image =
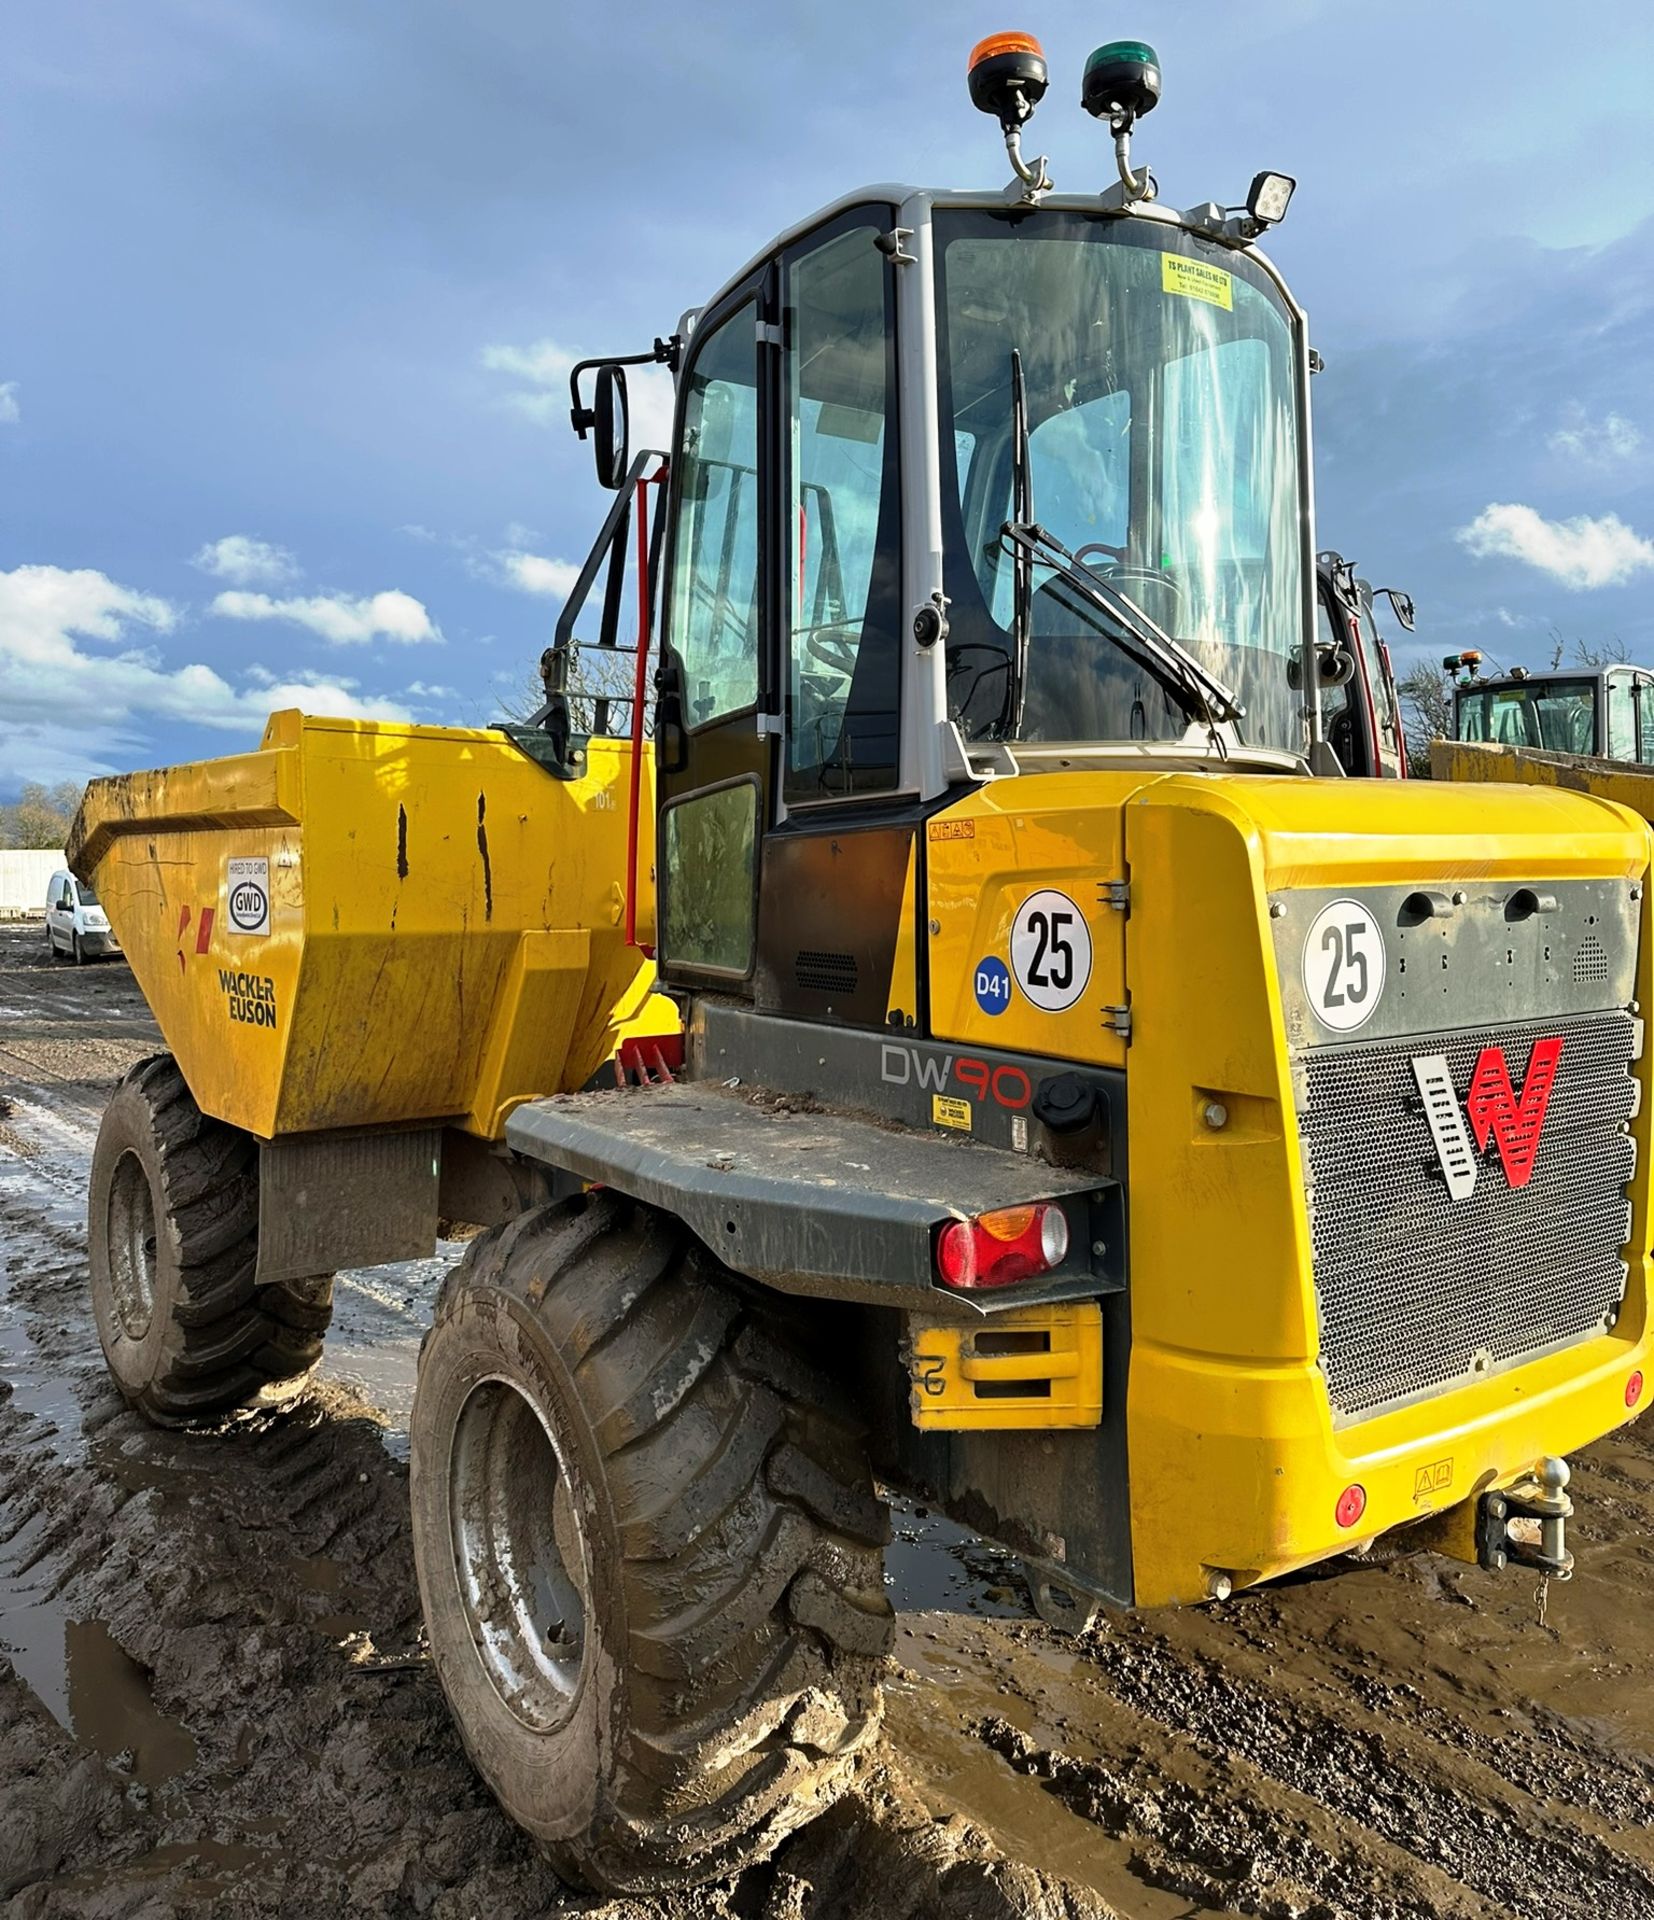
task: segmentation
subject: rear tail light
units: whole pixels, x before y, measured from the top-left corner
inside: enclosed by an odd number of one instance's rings
[[[965,1290],[997,1288],[1052,1270],[1063,1262],[1069,1250],[1069,1224],[1060,1206],[1042,1203],[992,1211],[970,1219],[951,1222],[943,1228],[936,1245],[937,1274],[946,1287]]]

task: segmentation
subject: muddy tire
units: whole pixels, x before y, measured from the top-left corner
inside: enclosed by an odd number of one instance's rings
[[[258,1146],[253,1136],[202,1114],[170,1055],[144,1060],[126,1076],[106,1108],[93,1157],[89,1196],[89,1245],[94,1313],[109,1372],[126,1398],[156,1425],[176,1425],[220,1415],[307,1375],[320,1357],[333,1301],[331,1275],[261,1286],[255,1282],[258,1217]]]
[[[699,1883],[762,1857],[835,1799],[876,1730],[892,1617],[881,1574],[889,1517],[873,1490],[859,1431],[828,1381],[803,1364],[767,1314],[677,1221],[606,1191],[537,1210],[477,1240],[445,1284],[423,1349],[412,1417],[410,1468],[415,1559],[433,1661],[471,1759],[509,1814],[541,1841],[561,1876],[616,1893]]]

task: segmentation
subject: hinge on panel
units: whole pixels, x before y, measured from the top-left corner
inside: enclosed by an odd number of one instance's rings
[[[1130,884],[1127,879],[1099,882],[1099,904],[1129,915],[1130,905]]]
[[[1105,1004],[1102,1008],[1104,1027],[1116,1034],[1129,1044],[1132,1033],[1132,1018],[1129,1005]]]
[[[904,244],[912,235],[913,229],[897,226],[887,232],[876,235],[874,245],[897,266],[917,264],[917,256],[907,251]]]
[[[784,721],[781,715],[760,713],[756,715],[757,736],[761,739],[768,737],[781,737],[784,732]]]
[[[784,346],[784,332],[780,323],[766,320],[757,320],[755,328],[757,342],[761,347],[765,345],[779,347]]]

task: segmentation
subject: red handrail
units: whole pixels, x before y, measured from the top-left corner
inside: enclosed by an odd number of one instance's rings
[[[626,943],[653,958],[655,947],[641,945],[636,936],[641,783],[641,766],[644,743],[643,722],[647,683],[646,672],[651,613],[648,557],[648,488],[664,482],[668,467],[664,462],[653,474],[640,477],[636,484],[637,566],[639,616],[631,729],[631,752],[625,928]]]

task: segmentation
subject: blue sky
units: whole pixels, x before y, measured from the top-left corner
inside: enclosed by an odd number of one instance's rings
[[[1173,202],[1235,201],[1261,166],[1296,173],[1300,192],[1271,248],[1308,310],[1328,370],[1315,381],[1320,536],[1418,597],[1423,651],[1480,645],[1503,662],[1547,659],[1554,637],[1621,640],[1654,661],[1654,394],[1646,377],[1654,338],[1654,13],[1644,7],[1332,0],[1000,8],[849,0],[819,11],[733,3],[590,9],[516,0],[61,0],[12,12],[0,80],[0,798],[29,778],[62,779],[248,746],[272,703],[480,723],[526,684],[605,503],[565,422],[567,356],[644,346],[792,219],[862,181],[998,186],[1006,170],[995,127],[968,106],[962,69],[975,37],[1011,26],[1042,35],[1055,80],[1034,128],[1064,191],[1108,182],[1107,140],[1076,106],[1083,56],[1100,38],[1138,32],[1160,48],[1167,93],[1137,141]]]

